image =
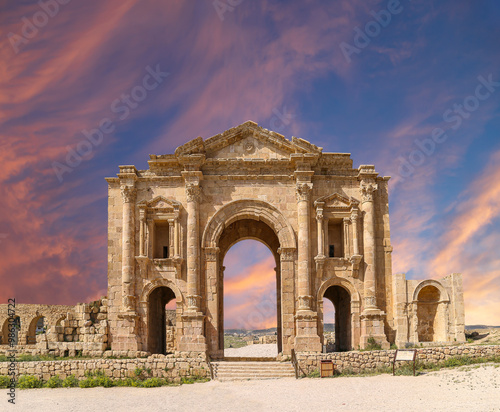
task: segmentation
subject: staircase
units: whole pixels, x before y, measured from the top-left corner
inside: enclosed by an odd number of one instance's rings
[[[295,371],[291,362],[281,362],[268,360],[234,359],[227,359],[220,361],[212,361],[213,379],[220,381],[232,381],[239,380],[264,379],[295,378]]]

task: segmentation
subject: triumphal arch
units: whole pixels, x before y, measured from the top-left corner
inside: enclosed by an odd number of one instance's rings
[[[405,275],[392,275],[388,188],[389,177],[380,177],[371,164],[354,168],[349,154],[323,152],[321,148],[299,138],[287,139],[250,121],[205,140],[199,137],[177,148],[174,154],[150,156],[148,170],[138,170],[133,166],[121,166],[117,177],[107,179],[109,185],[108,232],[108,300],[109,340],[113,349],[162,353],[166,351],[165,305],[174,298],[176,303],[176,351],[206,352],[214,357],[222,356],[224,347],[223,278],[223,259],[229,248],[241,239],[256,239],[267,245],[276,260],[278,339],[279,352],[321,352],[323,340],[323,298],[331,299],[335,307],[336,344],[339,351],[362,348],[374,340],[386,349],[390,343],[464,341],[464,313],[461,274],[453,274],[441,280],[406,280]]]

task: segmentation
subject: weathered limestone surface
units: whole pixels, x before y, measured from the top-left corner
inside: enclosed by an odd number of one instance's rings
[[[98,359],[51,361],[17,362],[16,376],[31,375],[47,380],[51,377],[57,375],[62,379],[74,374],[76,378],[83,378],[86,371],[94,372],[100,369],[107,376],[116,379],[131,377],[135,377],[135,368],[151,369],[152,377],[165,378],[178,383],[182,377],[189,377],[196,376],[210,378],[210,369],[205,357],[199,354],[187,353],[175,353],[168,355],[153,355],[147,358],[125,359]],[[0,362],[0,376],[8,374],[8,362]]]
[[[332,359],[336,369],[340,372],[347,369],[357,373],[362,371],[384,367],[392,367],[393,361],[396,350],[381,350],[379,351],[370,351],[360,352],[356,351],[346,352],[337,352],[325,354],[313,353],[297,353],[297,360],[302,373],[307,374],[319,368],[321,360]],[[484,346],[453,346],[443,347],[421,348],[417,349],[417,361],[432,363],[437,363],[443,361],[452,357],[465,356],[472,358],[500,356],[500,345],[486,345]]]
[[[196,138],[177,148],[174,154],[150,156],[148,170],[138,170],[133,166],[121,166],[117,177],[107,179],[109,187],[108,261],[109,341],[114,351],[152,351],[151,324],[166,321],[150,309],[150,295],[156,288],[168,288],[176,300],[176,350],[206,352],[215,357],[222,356],[224,311],[222,286],[223,258],[231,245],[245,238],[259,239],[268,245],[275,257],[277,278],[278,349],[285,354],[295,351],[320,351],[323,343],[323,296],[345,296],[332,290],[342,287],[351,299],[340,320],[343,345],[349,349],[364,348],[372,338],[387,349],[391,343],[417,342],[421,339],[444,342],[464,341],[462,278],[457,274],[428,286],[439,289],[435,302],[424,301],[425,297],[414,293],[421,283],[392,273],[388,188],[389,177],[380,177],[371,164],[354,168],[349,154],[327,153],[313,144],[295,137],[289,140],[250,121],[208,139]]]

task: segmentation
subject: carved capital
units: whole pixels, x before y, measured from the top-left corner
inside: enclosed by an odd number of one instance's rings
[[[299,302],[298,309],[301,310],[309,310],[311,307],[312,296],[307,295],[303,295],[298,297]]]
[[[123,307],[125,312],[132,312],[134,311],[135,303],[135,297],[131,295],[126,295],[124,296],[123,297]]]
[[[135,202],[137,191],[135,187],[131,186],[121,186],[121,191],[123,203],[130,203]]]
[[[204,249],[205,255],[205,260],[208,262],[216,262],[218,258],[219,253],[219,249],[218,247],[214,247],[212,248],[206,248]]]
[[[201,198],[201,190],[199,186],[195,184],[189,183],[187,184],[186,185],[186,189],[187,201],[190,202],[199,202]]]
[[[280,261],[293,261],[295,260],[295,256],[296,250],[295,248],[280,248],[279,247],[278,252],[280,255]]]
[[[350,218],[352,220],[350,221],[354,223],[358,220],[359,216],[359,211],[357,208],[352,210]]]
[[[365,296],[364,300],[365,304],[365,308],[372,308],[376,307],[376,297],[374,296]]]
[[[296,185],[296,190],[297,200],[298,202],[303,201],[309,201],[312,189],[312,184],[308,183],[300,183]]]
[[[378,189],[378,185],[375,183],[363,181],[361,183],[361,192],[362,202],[372,202],[373,200],[373,193]]]

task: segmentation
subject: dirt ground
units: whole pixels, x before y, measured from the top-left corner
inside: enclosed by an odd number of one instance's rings
[[[492,365],[480,365],[438,371],[415,377],[383,375],[378,376],[319,379],[288,379],[238,382],[211,382],[175,387],[145,388],[37,389],[17,391],[17,403],[14,408],[3,399],[4,405],[0,410],[33,411],[41,412],[112,411],[239,411],[404,411],[476,411],[481,412],[500,411],[500,368]]]

